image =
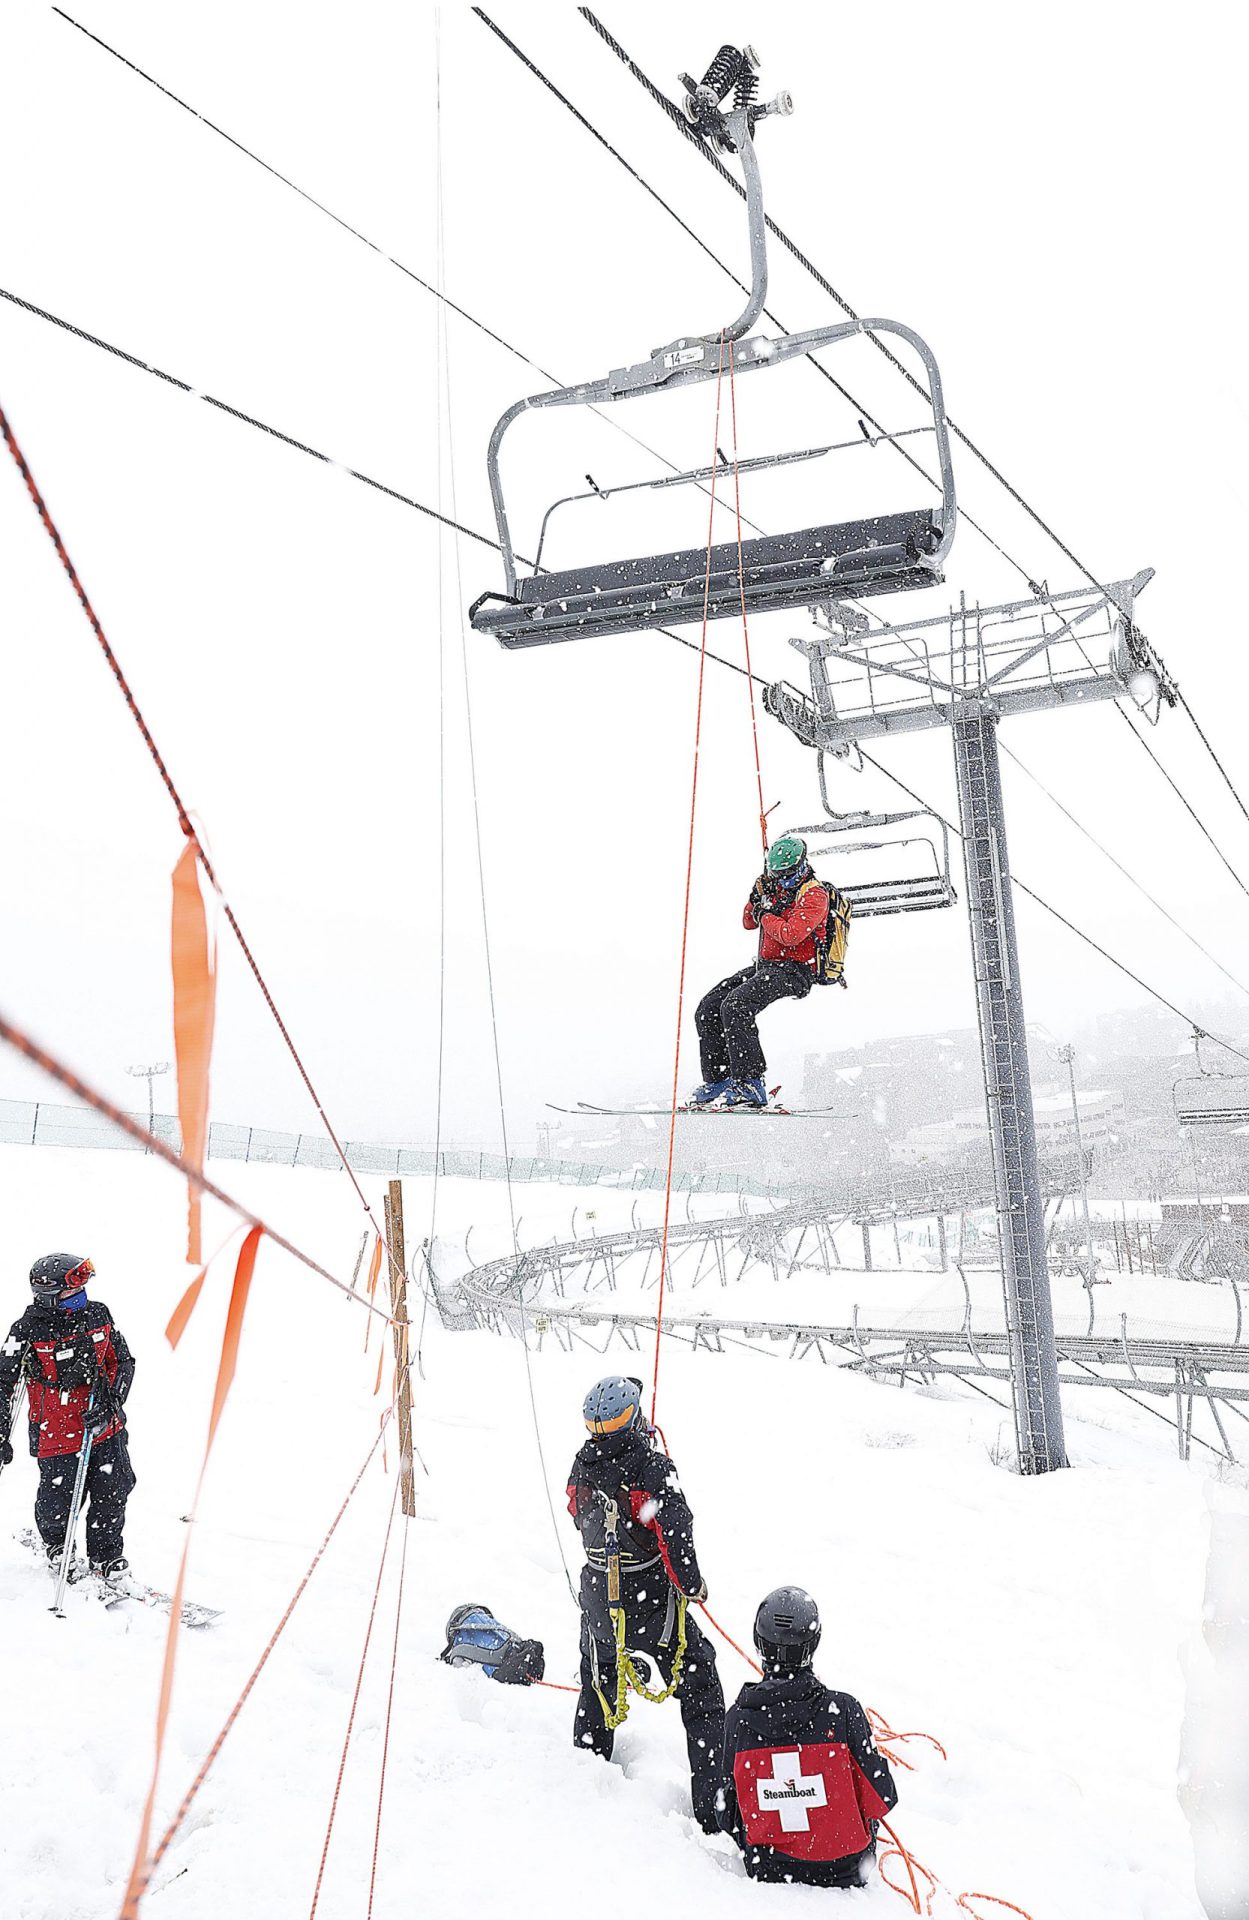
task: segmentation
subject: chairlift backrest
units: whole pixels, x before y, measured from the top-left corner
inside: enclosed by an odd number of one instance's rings
[[[1229,1073],[1207,1068],[1201,1058],[1201,1041],[1209,1037],[1196,1027],[1192,1035],[1197,1069],[1196,1074],[1179,1076],[1173,1084],[1173,1098],[1178,1125],[1185,1128],[1231,1128],[1249,1126],[1249,1073]]]
[[[949,828],[941,817],[920,809],[892,812],[837,812],[828,801],[822,754],[820,758],[820,793],[828,818],[814,825],[787,830],[806,839],[810,854],[826,853],[842,860],[853,854],[868,852],[881,870],[860,881],[832,870],[829,876],[851,900],[855,920],[905,912],[933,910],[951,906],[958,900],[950,869]],[[905,873],[904,849],[924,848],[923,867],[916,873]],[[928,822],[928,830],[894,831],[899,828],[910,828],[913,822]]]
[[[473,626],[509,649],[695,621],[730,617],[814,605],[834,595],[876,596],[941,583],[941,565],[954,537],[957,509],[940,373],[930,348],[911,328],[886,318],[854,320],[793,335],[745,337],[762,311],[767,289],[766,226],[753,134],[756,122],[768,111],[787,112],[782,95],[768,109],[753,104],[753,62],[741,55],[733,109],[721,112],[718,90],[731,65],[722,49],[703,83],[687,95],[687,111],[698,132],[739,158],[744,173],[752,263],[752,289],[744,312],[720,333],[679,337],[634,365],[616,368],[602,378],[522,398],[503,414],[490,437],[488,471],[505,574],[505,591],[482,593],[469,610]],[[514,421],[527,411],[564,406],[597,407],[720,379],[731,350],[733,374],[759,373],[867,332],[892,334],[910,345],[921,361],[927,381],[941,484],[941,503],[834,524],[821,524],[698,548],[520,576],[499,468],[501,442]],[[793,463],[793,451],[752,460],[755,468]],[[707,473],[701,468],[668,483],[699,482]],[[798,451],[801,459],[835,449],[831,447]],[[604,497],[631,489],[594,489]]]

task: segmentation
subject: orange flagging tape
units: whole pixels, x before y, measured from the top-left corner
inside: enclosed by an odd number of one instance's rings
[[[371,1257],[366,1290],[369,1303],[374,1305],[383,1254],[383,1241],[380,1233],[375,1239]],[[369,1322],[366,1321],[364,1349],[367,1355],[369,1343]]]
[[[195,842],[186,842],[172,875],[171,949],[178,1109],[184,1162],[202,1172],[207,1143],[210,1062],[215,1011],[215,963],[199,881]],[[195,1183],[188,1183],[188,1262],[201,1262],[201,1194]]]
[[[172,1692],[186,1573],[193,1525],[187,1530],[171,1604],[158,1701],[153,1769],[133,1862],[121,1912],[121,1920],[137,1920],[139,1906],[153,1868],[148,1856],[153,1814]],[[189,1518],[194,1521],[211,1450],[236,1369],[244,1315],[263,1228],[253,1227],[245,1238],[238,1256],[203,1456]],[[205,1277],[202,1271],[185,1295],[170,1323],[172,1345],[180,1339]]]

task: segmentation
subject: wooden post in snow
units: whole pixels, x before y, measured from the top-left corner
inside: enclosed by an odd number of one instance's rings
[[[389,1181],[384,1206],[385,1237],[390,1251],[389,1268],[389,1285],[398,1389],[398,1420],[402,1511],[408,1518],[416,1516],[415,1499],[406,1286],[407,1281],[401,1180]]]

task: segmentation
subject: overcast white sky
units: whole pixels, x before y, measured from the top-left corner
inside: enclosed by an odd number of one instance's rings
[[[998,5],[627,9],[604,2],[606,22],[662,86],[734,35],[760,45],[765,91],[792,86],[798,110],[759,136],[769,208],[858,309],[908,320],[934,344],[953,415],[1102,578],[1157,568],[1138,615],[1240,780],[1249,683],[1240,584],[1245,554],[1243,8],[1057,4],[1037,13]],[[447,1116],[452,1133],[488,1138],[494,1092],[464,734],[456,551],[414,512],[0,301],[0,397],[336,1122],[352,1135],[432,1137],[437,1024],[440,658],[448,765]],[[391,485],[450,511],[454,478],[439,445],[435,301],[40,4],[10,4],[0,25],[7,103],[0,130],[0,285]],[[662,1093],[670,1070],[695,687],[694,657],[644,635],[510,654],[468,635],[504,1076],[517,1143],[528,1149],[542,1102]],[[168,874],[179,849],[173,813],[8,458],[0,466],[0,607],[6,668],[0,727],[2,1004],[115,1096],[127,1063],[169,1055]],[[737,313],[737,292],[466,8],[444,8],[440,40],[448,293],[563,380],[591,376]],[[67,10],[429,280],[436,275],[435,14],[431,7],[80,0]],[[1111,709],[1011,723],[1003,736],[1235,973],[1248,976],[1246,902]],[[974,1020],[963,909],[859,927],[851,951],[852,990],[769,1015],[773,1071],[794,1086],[804,1051]],[[495,16],[718,251],[745,269],[742,206],[664,121],[572,7],[500,5]],[[1183,1005],[1223,997],[1229,986],[1006,764],[1014,869]],[[709,672],[690,948],[690,995],[751,955],[737,916],[757,860],[746,690],[737,675]],[[212,1104],[217,1117],[298,1126],[312,1115],[257,994],[226,942]],[[546,382],[453,316],[448,340],[455,500],[462,520],[491,532],[484,442],[503,407]],[[506,457],[523,521],[589,469],[603,485],[653,469],[608,425],[524,421]],[[1024,903],[1020,928],[1028,1013],[1062,1035],[1134,990]],[[801,367],[775,396],[769,375],[742,384],[743,451],[845,436],[855,422],[830,389]],[[962,503],[1053,589],[1079,584],[1070,566],[965,453],[956,467]],[[1181,716],[1168,716],[1152,743],[1246,874],[1249,834]],[[789,821],[817,814],[813,759],[765,719],[765,798]],[[711,413],[639,402],[627,423],[677,462],[708,458]],[[965,524],[948,565],[949,591],[992,603],[1019,581]],[[838,369],[890,426],[917,418],[910,392],[858,342]],[[948,741],[935,735],[893,744],[884,756],[910,784],[954,807]],[[771,304],[793,330],[836,318],[814,282],[774,251]],[[758,670],[792,675],[791,619],[751,628]],[[501,580],[491,555],[467,543],[460,557],[464,601]],[[869,774],[845,789],[846,806],[887,803],[888,784]],[[879,463],[870,480],[908,507],[916,488]],[[28,1093],[33,1078],[3,1060],[0,1093]],[[712,644],[739,657],[741,634],[723,622]]]

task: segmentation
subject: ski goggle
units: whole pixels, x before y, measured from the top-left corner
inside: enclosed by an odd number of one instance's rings
[[[63,1289],[72,1292],[80,1290],[96,1274],[92,1259],[86,1258],[64,1276]]]

